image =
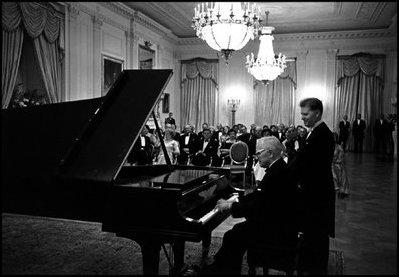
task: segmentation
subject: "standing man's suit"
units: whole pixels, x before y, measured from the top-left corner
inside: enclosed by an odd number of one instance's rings
[[[352,132],[354,139],[354,152],[358,152],[362,153],[363,151],[363,147],[364,131],[366,128],[366,124],[364,120],[360,119],[359,123],[357,119],[355,119],[352,125]]]
[[[332,170],[332,162],[335,146],[333,134],[325,123],[323,121],[313,129],[307,138],[305,144],[299,150],[297,155],[289,165],[289,167],[297,178],[299,187],[299,219],[298,223],[300,231],[304,233],[302,249],[303,251],[300,255],[299,266],[303,268],[318,268],[322,271],[327,268],[329,247],[329,237],[335,237],[335,194]]]
[[[349,138],[350,127],[350,123],[351,122],[342,120],[339,124],[339,143],[342,143],[343,148],[344,152],[346,150],[346,146],[348,138]]]

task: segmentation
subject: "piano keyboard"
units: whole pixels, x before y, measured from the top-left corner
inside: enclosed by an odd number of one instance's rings
[[[218,213],[219,213],[219,211],[215,206],[215,208],[211,210],[211,211],[207,213],[199,219],[196,221],[202,222],[200,223],[204,224],[212,218]],[[238,198],[238,194],[234,193],[230,198],[225,201],[233,202],[237,200]],[[194,219],[187,217],[185,218],[189,221],[194,221]]]

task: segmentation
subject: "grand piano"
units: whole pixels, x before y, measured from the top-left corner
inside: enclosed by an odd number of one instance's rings
[[[173,165],[167,160],[167,165],[126,166],[126,160],[144,125],[153,114],[155,106],[172,75],[172,70],[124,70],[110,89],[106,96],[92,99],[51,104],[23,108],[2,110],[2,211],[5,212],[89,221],[101,222],[103,231],[134,240],[140,245],[142,252],[144,274],[158,274],[159,254],[165,243],[170,244],[172,250],[171,273],[180,273],[184,265],[184,245],[186,241],[202,242],[205,249],[209,247],[212,231],[230,215],[214,209],[217,200],[237,197],[238,191],[229,184],[228,170],[216,167],[208,167]],[[165,144],[161,140],[162,150],[166,152]],[[156,125],[157,133],[160,128]]]

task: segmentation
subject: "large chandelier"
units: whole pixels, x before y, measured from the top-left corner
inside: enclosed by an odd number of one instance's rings
[[[213,3],[199,4],[195,9],[195,15],[193,18],[193,27],[196,31],[198,37],[206,41],[209,46],[217,51],[221,51],[223,56],[227,62],[232,52],[242,48],[247,44],[250,39],[253,39],[257,36],[261,20],[260,15],[260,8],[255,6],[257,4],[250,5],[248,1],[244,3],[238,2],[231,3],[227,2],[217,2]]]
[[[283,72],[286,66],[286,57],[280,53],[277,57],[274,52],[273,47],[273,42],[274,38],[272,32],[275,28],[270,26],[264,26],[260,28],[260,35],[259,39],[260,41],[259,51],[256,59],[253,53],[247,56],[246,65],[248,72],[254,76],[257,80],[261,81],[266,84],[275,79]],[[268,17],[269,12],[266,12],[266,25],[267,25]]]

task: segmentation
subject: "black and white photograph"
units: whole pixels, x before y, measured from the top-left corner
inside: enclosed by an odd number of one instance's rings
[[[45,275],[167,275],[195,276],[212,275],[398,275],[397,238],[397,62],[397,2],[246,2],[2,2],[2,112],[1,116],[2,258],[1,274],[6,276]]]

